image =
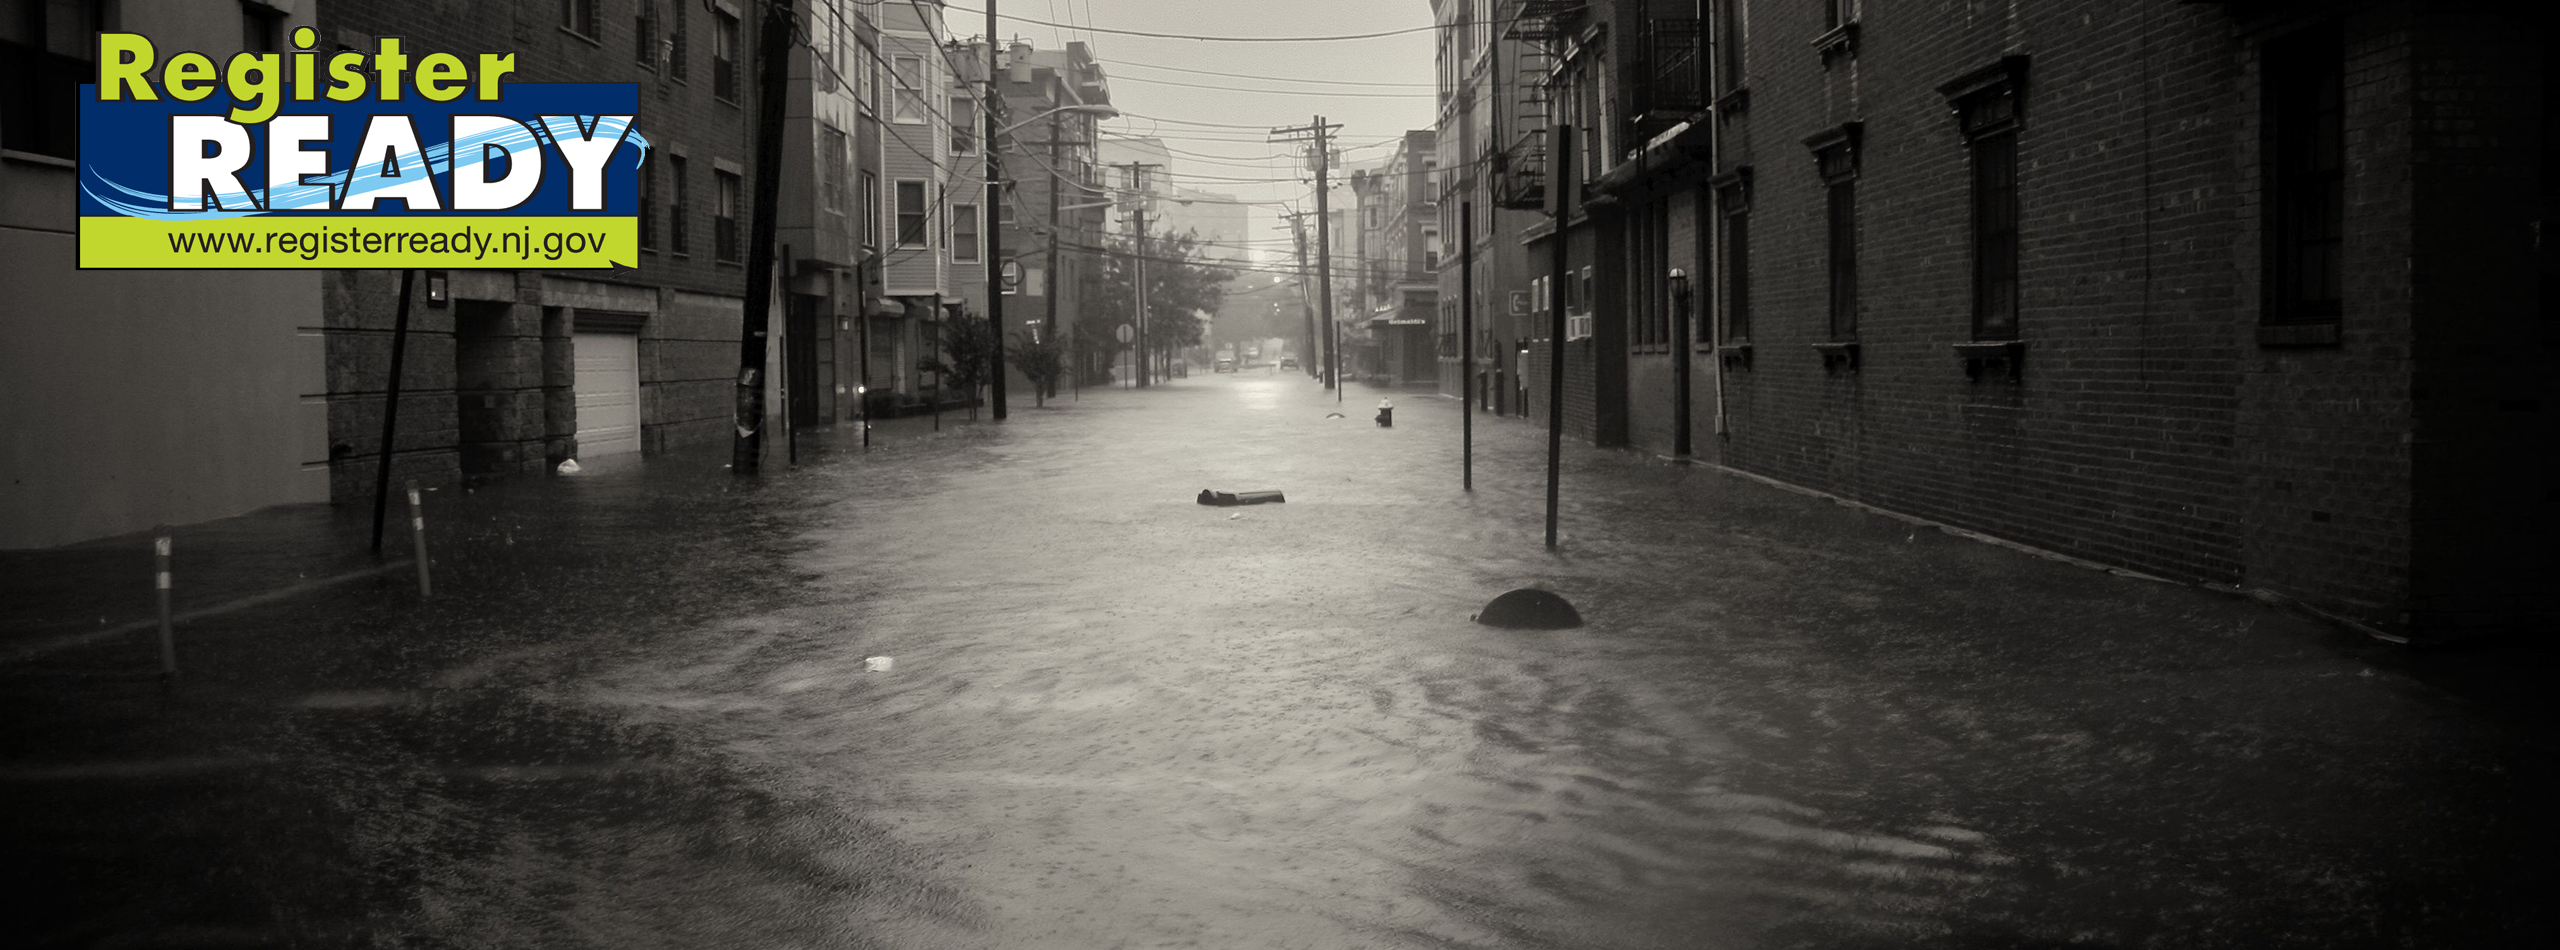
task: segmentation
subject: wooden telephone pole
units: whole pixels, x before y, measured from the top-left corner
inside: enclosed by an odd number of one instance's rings
[[[1336,390],[1339,403],[1340,334],[1334,318],[1330,276],[1329,195],[1330,133],[1340,128],[1340,124],[1328,124],[1320,114],[1305,126],[1275,128],[1271,134],[1273,142],[1311,142],[1310,161],[1315,177],[1317,212],[1317,259],[1324,320],[1326,353],[1325,385]]]

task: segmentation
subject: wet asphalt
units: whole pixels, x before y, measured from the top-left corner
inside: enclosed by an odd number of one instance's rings
[[[17,843],[0,889],[34,898],[8,933],[32,946],[875,947],[2419,947],[2536,945],[2550,929],[2553,745],[2534,717],[2469,687],[2503,658],[2418,659],[2248,599],[2049,561],[1697,467],[1567,444],[1560,552],[1543,549],[1543,430],[1479,416],[1475,492],[1460,492],[1456,403],[1399,392],[1394,429],[1370,424],[1379,393],[1353,384],[1343,403],[1300,375],[1194,375],[1149,391],[1099,390],[996,423],[886,426],[866,452],[845,431],[809,436],[799,465],[736,481],[714,453],[591,465],[584,475],[451,489],[431,502],[438,596],[422,604],[397,571],[190,623],[177,686],[159,687],[147,638],[106,639],[0,661],[0,830]],[[0,615],[48,636],[87,622],[80,578],[120,554],[94,546],[1,559],[29,604]],[[1521,585],[1564,593],[1589,623],[1569,632],[1494,630],[1468,621],[1487,599]],[[335,550],[362,543],[358,518],[305,512],[248,518],[221,530]],[[1193,503],[1198,491],[1284,490],[1286,504],[1214,509]]]

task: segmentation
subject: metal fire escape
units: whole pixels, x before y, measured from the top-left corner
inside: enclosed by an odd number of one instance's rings
[[[1522,0],[1500,6],[1497,18],[1510,24],[1501,37],[1519,42],[1516,63],[1494,72],[1496,108],[1501,110],[1505,93],[1510,94],[1507,127],[1496,127],[1497,142],[1491,163],[1491,189],[1494,202],[1500,208],[1532,210],[1543,208],[1546,196],[1547,134],[1550,122],[1548,77],[1569,23],[1579,19],[1587,7],[1586,0]]]

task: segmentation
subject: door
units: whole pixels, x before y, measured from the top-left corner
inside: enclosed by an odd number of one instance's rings
[[[584,457],[634,453],[641,449],[641,430],[637,334],[582,332],[573,335],[574,386],[579,453]]]
[[[790,423],[796,427],[818,426],[825,421],[820,411],[818,360],[818,330],[817,309],[824,298],[792,293],[789,297],[784,338],[785,348],[785,377]]]

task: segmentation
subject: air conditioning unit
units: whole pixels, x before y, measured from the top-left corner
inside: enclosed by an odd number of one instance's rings
[[[1568,342],[1588,338],[1592,335],[1593,319],[1592,314],[1568,314],[1566,322],[1566,338]]]

